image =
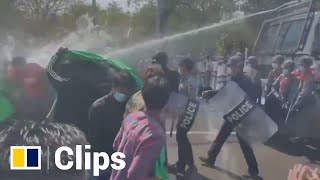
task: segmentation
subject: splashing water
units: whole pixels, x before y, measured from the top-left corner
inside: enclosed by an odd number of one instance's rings
[[[174,41],[179,41],[188,38],[196,38],[203,33],[219,31],[228,25],[246,20],[248,18],[272,12],[273,10],[266,11],[260,12],[251,15],[238,17],[227,21],[223,21],[219,23],[182,33],[177,34],[159,39],[148,41],[129,48],[123,49],[110,53],[106,53],[104,52],[106,48],[112,46],[112,39],[105,31],[98,31],[96,27],[93,25],[92,20],[88,15],[82,16],[77,22],[78,27],[77,31],[70,33],[62,39],[50,42],[39,48],[28,49],[27,60],[31,62],[36,62],[43,66],[46,66],[52,55],[56,52],[59,47],[66,47],[73,49],[93,51],[104,55],[108,57],[112,57],[117,59],[121,59],[131,66],[135,67],[138,63],[139,60],[147,59],[151,57],[159,51],[166,51],[170,57],[179,54],[188,54],[190,50],[185,43],[177,43]],[[11,59],[14,54],[14,50],[16,47],[16,42],[13,37],[9,36],[6,45],[1,47],[4,53],[6,58]],[[216,132],[217,130],[216,122],[213,122],[207,114],[205,118],[208,132]],[[211,140],[214,139],[210,134],[206,139]],[[215,37],[210,37],[210,41],[215,41]],[[128,36],[130,36],[130,29],[128,32]],[[183,49],[182,52],[178,49]]]
[[[193,43],[192,39],[194,39],[201,37],[201,35],[206,35],[210,31],[210,38],[206,37],[205,41],[216,42],[214,41],[218,39],[221,34],[217,33],[230,25],[237,23],[242,22],[252,17],[264,15],[274,11],[280,8],[279,6],[278,8],[270,10],[264,11],[249,15],[245,16],[239,16],[230,20],[225,21],[193,30],[182,33],[180,33],[160,39],[157,39],[138,44],[132,47],[127,48],[116,51],[111,53],[105,54],[105,56],[112,57],[117,59],[121,59],[125,61],[131,65],[136,65],[139,60],[143,59],[147,59],[151,57],[156,53],[160,51],[165,51],[171,58],[178,54],[188,54],[194,47],[186,48],[188,45],[188,43]],[[189,42],[181,41],[185,39],[191,39]],[[216,30],[217,34],[211,34],[215,32]]]
[[[53,54],[61,47],[67,47],[71,49],[83,50],[90,51],[103,54],[107,47],[112,44],[112,38],[104,31],[93,25],[92,20],[88,15],[83,15],[77,22],[77,31],[70,33],[61,39],[49,42],[40,47],[33,45],[34,40],[32,39],[31,41],[24,45],[24,51],[20,50],[17,55],[17,49],[19,44],[17,39],[11,36],[10,35],[4,44],[0,46],[0,52],[5,55],[6,60],[10,60],[14,56],[21,55],[25,56],[29,62],[37,62],[42,66],[46,66],[50,59]],[[32,46],[34,48],[28,48]]]
[[[70,33],[65,37],[61,39],[47,44],[39,49],[34,49],[31,54],[33,54],[28,58],[32,61],[37,61],[42,65],[46,65],[52,55],[56,52],[59,47],[67,47],[72,49],[83,50],[91,51],[99,53],[103,53],[104,49],[107,45],[112,44],[112,38],[105,32],[98,29],[93,25],[92,20],[88,15],[84,15],[77,22],[77,31]]]
[[[2,55],[5,60],[9,60],[12,59],[12,55],[14,50],[15,44],[15,39],[11,36],[7,36],[7,37],[6,41],[2,44],[1,43],[0,51]]]

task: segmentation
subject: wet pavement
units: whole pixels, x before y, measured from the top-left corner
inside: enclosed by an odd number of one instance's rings
[[[198,172],[193,174],[188,178],[184,179],[197,180],[244,180],[243,175],[247,174],[247,165],[235,136],[231,136],[226,143],[218,157],[216,164],[218,168],[204,167],[200,161],[199,156],[207,155],[206,154],[211,144],[210,140],[215,138],[211,132],[208,139],[207,131],[191,131],[189,137],[193,146],[193,152],[198,171]],[[254,151],[258,161],[260,173],[264,180],[286,180],[288,175],[289,169],[293,167],[295,163],[299,163],[308,164],[312,166],[320,166],[311,164],[309,161],[301,157],[292,157],[276,151],[263,145],[254,145]],[[168,148],[168,158],[169,164],[176,162],[177,158],[177,148],[174,135],[171,139],[169,135],[167,140]],[[170,180],[174,180],[176,179],[174,175],[170,175]]]
[[[205,156],[223,122],[224,121],[214,116],[216,114],[209,106],[203,107],[207,104],[202,103],[196,120],[192,128],[189,133],[189,138],[192,144],[194,157],[198,172],[185,179],[196,180],[244,180],[243,175],[247,175],[247,165],[237,140],[235,134],[231,135],[223,147],[217,159],[216,163],[217,167],[215,168],[207,167],[203,166],[199,159],[199,156]],[[260,176],[265,180],[287,180],[287,176],[290,169],[297,163],[307,164],[311,166],[320,166],[312,164],[306,159],[302,157],[292,157],[272,149],[262,144],[255,144],[253,147],[259,166]],[[169,164],[175,163],[177,160],[177,146],[174,132],[172,138],[169,137],[169,133],[167,131],[167,136],[168,158]],[[170,122],[167,122],[166,127],[168,131],[170,130]],[[171,175],[169,180],[176,180],[175,176]]]

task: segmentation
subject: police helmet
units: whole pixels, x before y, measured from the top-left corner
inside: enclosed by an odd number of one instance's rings
[[[282,65],[282,69],[288,69],[290,73],[291,72],[294,70],[295,66],[294,62],[291,60],[286,60]]]
[[[227,66],[232,67],[240,67],[240,68],[244,65],[243,62],[242,57],[235,55],[237,56],[231,56],[228,61]]]
[[[246,64],[249,64],[252,68],[257,69],[258,67],[258,61],[256,57],[255,56],[251,56],[247,59]]]
[[[299,57],[297,61],[297,66],[302,66],[307,68],[311,66],[313,64],[313,60],[310,56],[306,55]]]
[[[272,62],[280,65],[283,64],[284,60],[285,62],[285,58],[281,55],[277,55],[272,58],[273,61]]]

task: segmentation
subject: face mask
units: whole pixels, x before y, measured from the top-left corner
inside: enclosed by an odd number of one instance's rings
[[[289,70],[287,69],[283,69],[282,73],[285,75],[289,74]]]
[[[279,67],[279,65],[275,63],[272,63],[272,68],[274,69],[278,69]]]
[[[113,95],[116,100],[121,103],[121,102],[125,102],[127,98],[127,96],[125,94],[117,92],[114,92]]]

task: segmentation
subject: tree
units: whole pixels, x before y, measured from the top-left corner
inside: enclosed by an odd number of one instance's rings
[[[77,2],[77,0],[15,0],[15,2],[16,8],[22,12],[28,17],[35,20],[44,21],[48,20],[48,19],[57,17],[58,13],[60,13],[67,9],[68,6]]]
[[[285,3],[292,1],[290,0],[245,0],[243,3],[243,4],[242,8],[245,13],[248,14],[254,13],[271,9],[278,7],[284,4]]]
[[[154,36],[156,31],[156,21],[155,23],[156,15],[155,13],[156,7],[154,4],[146,4],[141,7],[139,11],[133,13],[131,19],[131,25],[132,33],[131,38],[133,38],[133,41],[141,41],[146,40]]]
[[[183,30],[187,30],[191,28],[197,28],[205,25],[210,23],[219,22],[225,14],[229,15],[233,13],[235,8],[235,4],[233,0],[156,0],[128,0],[128,4],[133,6],[137,8],[144,4],[154,5],[158,11],[157,18],[157,28],[160,33],[173,32],[177,30],[181,31]]]

